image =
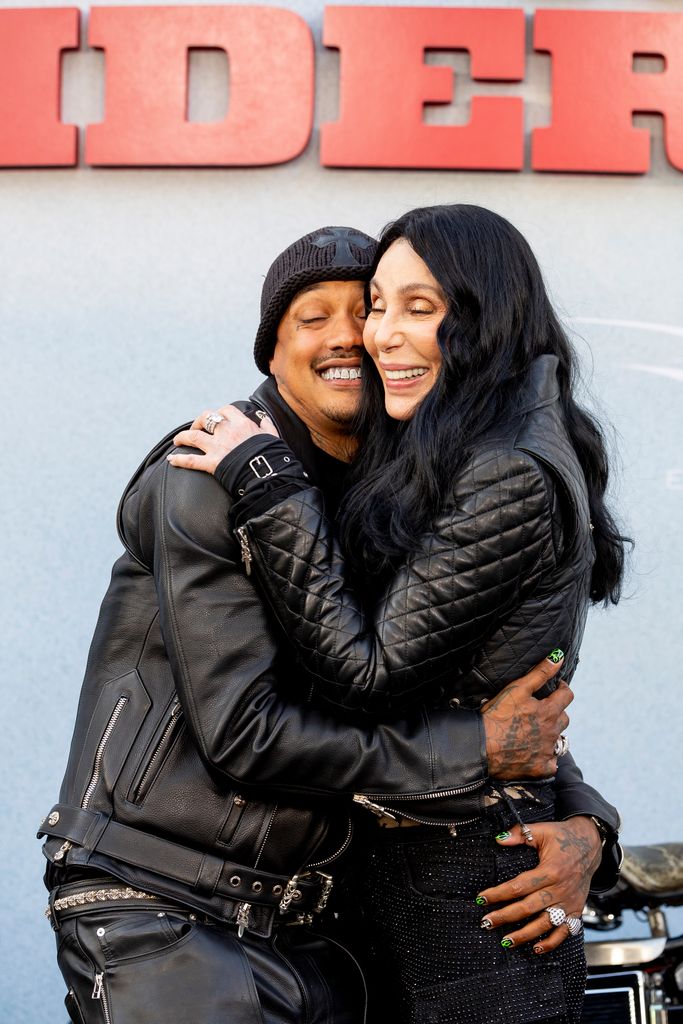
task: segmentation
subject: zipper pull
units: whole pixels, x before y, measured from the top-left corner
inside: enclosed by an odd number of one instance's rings
[[[244,902],[239,904],[236,921],[238,925],[238,936],[240,939],[243,935],[245,930],[249,927],[249,923],[251,906],[248,902]]]
[[[279,910],[282,915],[287,912],[293,899],[299,899],[301,894],[297,887],[299,876],[294,874],[287,883],[279,904]]]
[[[251,575],[251,569],[252,557],[246,532],[245,527],[239,527],[236,532],[239,539],[241,551],[241,558],[245,568],[245,572],[247,576]]]
[[[59,850],[54,853],[53,859],[58,862],[62,860],[67,852],[70,850],[73,844],[70,841],[66,840],[59,849]]]
[[[94,984],[91,998],[94,1000],[102,1000],[102,995],[104,972],[96,973],[94,977]]]
[[[331,892],[334,885],[334,881],[332,876],[318,870],[317,874],[322,880],[322,885],[320,894],[316,903],[313,909],[313,913],[320,913],[325,909]]]
[[[392,813],[382,806],[369,800],[370,799],[362,794],[354,794],[353,801],[357,803],[378,817],[386,817],[394,821],[398,820],[396,815]]]

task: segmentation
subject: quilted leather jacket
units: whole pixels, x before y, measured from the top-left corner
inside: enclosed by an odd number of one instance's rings
[[[585,478],[563,423],[556,379],[557,358],[548,354],[535,360],[516,421],[504,430],[494,430],[478,446],[453,482],[451,499],[414,551],[384,585],[371,610],[367,610],[355,591],[345,584],[344,558],[319,489],[310,486],[301,469],[299,491],[266,512],[247,521],[238,529],[274,610],[315,693],[337,707],[387,713],[439,694],[462,708],[476,708],[558,645],[567,653],[563,678],[572,679],[585,623],[594,553]]]
[[[349,809],[354,793],[429,804],[449,793],[477,794],[487,778],[482,726],[476,710],[415,707],[399,721],[370,723],[341,720],[329,711],[300,700],[298,670],[282,654],[279,634],[251,579],[243,571],[240,548],[228,527],[232,500],[211,476],[174,469],[166,461],[175,431],[162,440],[143,462],[124,493],[117,518],[125,552],[115,564],[92,641],[61,796],[41,824],[49,888],[70,877],[69,872],[94,869],[267,935],[283,908],[291,912],[316,906],[325,888],[327,869],[350,840]],[[570,757],[563,766],[557,815],[594,814],[616,828],[616,811],[584,781]],[[254,406],[268,412],[313,475],[312,443],[308,434],[268,380],[253,397]]]
[[[585,622],[594,552],[584,476],[563,424],[558,398],[555,356],[542,356],[534,363],[517,422],[504,432],[494,431],[479,445],[453,483],[452,500],[417,549],[384,585],[380,596],[368,609],[345,581],[344,558],[324,506],[324,497],[282,444],[269,438],[252,438],[224,460],[216,476],[245,495],[238,505],[238,527],[248,568],[256,575],[303,671],[300,690],[340,709],[388,714],[426,700],[430,707],[455,707],[454,720],[469,714],[558,645],[568,654],[563,677],[573,676]],[[459,790],[411,807],[409,816],[456,821],[478,809],[479,779],[470,775]],[[249,468],[255,457],[262,475],[264,462],[274,473],[255,483]],[[380,802],[389,810],[406,812],[406,804],[390,798]],[[264,511],[268,489],[280,496],[279,502]],[[568,766],[560,760],[558,795]],[[283,482],[273,491],[275,476],[289,480],[286,497]]]

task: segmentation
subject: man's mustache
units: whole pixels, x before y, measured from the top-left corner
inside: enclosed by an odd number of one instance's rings
[[[312,368],[316,370],[320,367],[332,362],[337,363],[341,363],[345,361],[352,361],[356,362],[363,354],[364,349],[360,346],[350,352],[338,353],[332,352],[323,356],[319,356],[314,359],[311,364]]]

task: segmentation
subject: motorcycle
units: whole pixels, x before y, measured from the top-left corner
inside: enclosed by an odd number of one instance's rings
[[[633,912],[649,924],[650,937],[634,939],[604,939],[586,942],[588,977],[582,1024],[683,1024],[683,936],[670,937],[663,906],[683,906],[683,843],[626,847],[620,880],[614,889],[598,897],[590,896],[583,917],[585,928],[604,932],[621,927],[625,911]]]

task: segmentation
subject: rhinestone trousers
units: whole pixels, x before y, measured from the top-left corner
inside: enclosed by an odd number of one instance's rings
[[[486,931],[479,926],[486,910],[474,904],[478,891],[511,879],[539,863],[535,849],[525,846],[503,847],[494,842],[495,834],[512,823],[507,808],[500,807],[483,821],[460,831],[457,837],[444,836],[444,829],[368,830],[367,842],[361,842],[354,877],[355,900],[360,908],[360,925],[356,930],[365,942],[366,975],[370,991],[370,1022],[390,1019],[398,1024],[579,1024],[586,976],[583,936],[568,937],[553,954],[534,955],[530,943],[507,950],[501,947],[502,930]],[[552,820],[552,809],[517,805],[525,821]]]

